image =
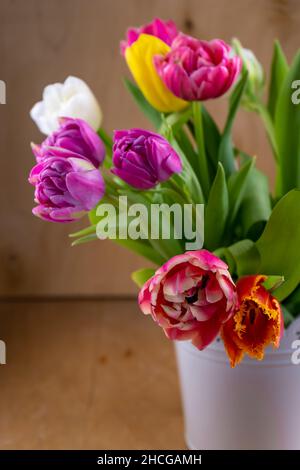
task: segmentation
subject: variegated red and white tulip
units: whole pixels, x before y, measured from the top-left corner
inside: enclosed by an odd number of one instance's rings
[[[214,340],[218,334],[222,325],[232,316],[237,307],[237,298],[235,286],[225,263],[207,250],[201,250],[188,252],[173,257],[157,270],[153,277],[146,282],[139,294],[139,301],[140,307],[144,314],[150,314],[153,318],[163,329],[168,338],[174,340],[190,340],[198,349],[202,350]]]

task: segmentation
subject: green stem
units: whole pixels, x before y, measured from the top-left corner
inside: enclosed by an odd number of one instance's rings
[[[106,187],[109,190],[109,194],[114,196],[118,196],[117,188],[114,182],[109,174],[105,172],[103,172],[102,175],[104,179]]]
[[[193,222],[196,223],[196,215],[197,217],[196,211],[196,207],[190,195],[183,192],[180,186],[171,178],[168,182],[173,189],[173,190],[179,194],[182,199],[182,206],[186,205],[191,205],[192,207],[191,219],[191,223],[193,226]]]
[[[198,165],[199,173],[198,177],[200,181],[205,197],[207,198],[209,191],[209,175],[205,148],[204,141],[204,137],[202,117],[201,103],[197,102],[193,102],[192,104],[194,123],[195,135],[198,152]]]
[[[176,134],[176,139],[179,145],[185,154],[191,165],[195,173],[196,172],[198,171],[197,165],[198,163],[198,156],[194,148],[191,139],[192,136],[187,125],[181,128],[183,129],[178,130]]]
[[[193,205],[193,202],[190,196],[188,198],[188,196],[182,189],[179,184],[176,183],[173,178],[170,178],[168,182],[171,187],[172,187],[174,191],[178,193],[185,202],[185,203],[189,204],[192,203]]]
[[[276,139],[274,125],[270,114],[268,110],[264,104],[260,102],[257,102],[255,108],[262,120],[267,134],[272,148],[273,153],[276,166],[276,174],[275,193],[278,198],[281,194],[281,179],[280,164]]]
[[[105,168],[110,168],[112,164],[112,150],[113,142],[111,138],[104,130],[105,129],[100,128],[97,133],[103,142],[105,146],[106,152],[106,157],[103,164],[104,164]]]
[[[98,130],[98,134],[103,141],[106,146],[112,148],[113,142],[111,138],[102,127]]]
[[[278,161],[278,153],[274,127],[271,117],[266,107],[261,103],[257,103],[256,109],[260,116],[262,120],[265,127],[265,129],[271,144],[275,160],[276,161]]]

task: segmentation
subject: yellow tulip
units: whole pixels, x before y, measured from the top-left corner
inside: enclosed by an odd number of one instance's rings
[[[165,85],[159,76],[154,64],[153,59],[155,55],[166,55],[170,49],[168,45],[158,38],[154,36],[146,34],[141,34],[137,40],[130,46],[126,48],[125,57],[127,64],[137,84],[147,100],[154,108],[161,112],[175,112],[184,109],[189,103],[176,97]]]

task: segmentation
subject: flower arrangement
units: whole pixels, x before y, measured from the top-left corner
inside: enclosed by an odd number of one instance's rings
[[[107,232],[107,237],[153,262],[157,266],[133,272],[133,279],[141,288],[138,299],[142,312],[152,317],[170,339],[190,341],[201,351],[220,335],[232,367],[240,363],[244,355],[261,360],[267,346],[279,347],[283,332],[300,312],[300,151],[299,132],[300,112],[291,98],[294,81],[300,77],[300,53],[289,66],[279,43],[275,42],[266,103],[263,98],[266,84],[264,71],[252,52],[246,49],[235,38],[230,45],[219,39],[205,41],[182,34],[173,22],[156,19],[145,26],[129,29],[125,40],[121,42],[121,52],[135,81],[125,80],[126,86],[137,104],[150,120],[155,132],[138,128],[115,131],[112,139],[101,126],[102,114],[98,103],[89,87],[80,79],[71,76],[62,84],[49,85],[44,89],[43,100],[32,108],[30,115],[47,138],[39,145],[31,145],[37,162],[30,174],[29,182],[36,187],[34,215],[51,222],[71,222],[87,214],[89,219],[89,226],[71,235],[74,245],[100,238],[97,227],[108,224],[104,213],[110,207],[121,216],[120,198],[126,196],[129,208],[129,217],[135,228],[135,236],[129,237],[119,219]],[[275,191],[271,191],[266,176],[255,167],[255,158],[236,146],[232,139],[232,128],[240,106],[259,115],[266,130],[274,157],[276,172]],[[171,204],[191,207],[189,214],[194,225],[198,205],[203,205],[204,245],[194,250],[186,250],[189,235],[177,236],[178,220],[168,218],[173,233],[168,239],[146,218],[132,209],[138,205],[150,210],[154,204],[161,204],[162,219],[166,220],[170,214],[166,208]],[[228,98],[228,113],[224,128],[220,130],[205,106],[207,100],[216,99],[226,94]],[[157,229],[156,236],[146,238],[149,229]]]

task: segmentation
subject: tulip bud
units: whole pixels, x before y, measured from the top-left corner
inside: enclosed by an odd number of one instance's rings
[[[88,161],[82,158],[54,156],[44,159],[32,169],[29,178],[29,182],[35,186],[35,201],[38,205],[33,210],[33,214],[45,220],[55,222],[70,222],[82,216],[88,211],[95,207],[99,200],[103,197],[105,188],[104,182],[101,173]]]
[[[175,173],[180,173],[182,169],[181,159],[168,142],[164,138],[157,134],[140,129],[132,129],[130,130],[119,130],[114,132],[113,159],[114,168],[111,171],[130,185],[138,189],[145,190],[155,187],[159,183],[169,179]]]
[[[242,60],[243,64],[243,68],[248,72],[248,80],[244,94],[242,98],[242,105],[247,108],[252,109],[254,103],[255,105],[256,98],[261,96],[264,85],[264,71],[262,66],[254,54],[250,49],[243,48],[239,40],[233,38],[232,43],[233,48],[238,55]]]
[[[43,100],[34,105],[30,112],[31,117],[34,121],[42,133],[48,135],[59,127],[59,117],[64,117],[79,118],[85,120],[96,132],[100,127],[102,117],[102,113],[99,105],[94,95],[86,83],[82,80],[73,76],[69,76],[64,83],[57,83],[46,86],[43,92]]]
[[[59,118],[60,125],[59,129],[47,137],[40,145],[32,144],[32,150],[38,162],[50,156],[57,155],[57,150],[58,148],[66,150],[73,154],[77,154],[91,161],[91,162],[96,168],[103,162],[105,155],[105,147],[102,141],[95,131],[84,121],[80,119],[64,118]]]

